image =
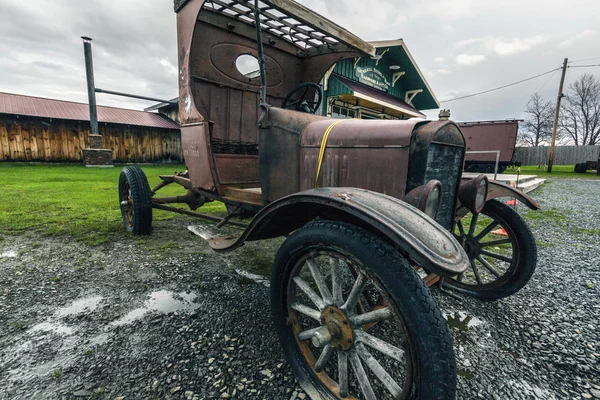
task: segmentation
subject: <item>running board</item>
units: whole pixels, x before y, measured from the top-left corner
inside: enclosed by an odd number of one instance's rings
[[[222,250],[229,247],[239,239],[231,235],[216,227],[212,225],[196,225],[194,226],[188,226],[188,230],[198,236],[207,241],[210,247],[214,250]]]

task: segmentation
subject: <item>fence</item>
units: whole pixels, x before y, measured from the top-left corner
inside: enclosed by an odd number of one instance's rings
[[[600,145],[595,146],[557,146],[555,152],[554,165],[572,165],[583,162],[590,161],[597,161],[600,153]],[[545,146],[543,147],[516,147],[513,160],[522,163],[522,165],[543,165],[548,162],[550,147]]]
[[[0,161],[38,161],[61,162],[76,162],[82,159],[81,149],[89,146],[89,122],[60,120],[53,120],[49,123],[35,118],[0,118]],[[179,130],[154,128],[112,124],[100,124],[99,129],[102,136],[102,148],[113,149],[113,161],[119,163],[146,163],[181,162],[183,158]]]

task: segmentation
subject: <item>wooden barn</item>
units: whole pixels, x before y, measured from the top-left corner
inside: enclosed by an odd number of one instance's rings
[[[88,104],[5,93],[0,93],[0,161],[80,162],[82,158],[82,149],[89,147],[89,109]],[[102,148],[113,149],[113,163],[144,163],[181,162],[182,158],[179,125],[162,114],[103,106],[98,106],[99,132],[102,136]]]

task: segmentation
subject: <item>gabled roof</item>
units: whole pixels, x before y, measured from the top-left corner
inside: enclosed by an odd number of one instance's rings
[[[21,95],[0,92],[0,113],[58,119],[85,121],[90,121],[89,104],[52,99]],[[134,110],[103,106],[97,106],[98,118],[99,122],[129,125],[167,129],[179,129],[177,123],[160,114]]]
[[[440,107],[439,103],[434,93],[407,47],[402,39],[396,40],[372,41],[368,42],[377,49],[377,53],[381,55],[383,49],[389,49],[389,54],[384,55],[387,57],[392,57],[401,68],[398,72],[406,72],[400,79],[404,82],[408,82],[405,86],[407,90],[414,90],[423,89],[423,92],[415,96],[412,102],[416,109],[423,110],[435,109]]]

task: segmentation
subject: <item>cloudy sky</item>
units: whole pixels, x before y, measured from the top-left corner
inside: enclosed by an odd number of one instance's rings
[[[574,61],[571,65],[600,64],[600,0],[493,0],[300,0],[306,5],[367,40],[404,39],[440,101],[485,90],[533,76],[560,67],[565,56]],[[81,35],[93,37],[96,87],[168,99],[177,95],[175,14],[170,0],[53,0],[0,0],[0,91],[87,102]],[[442,104],[443,108],[450,108],[455,121],[519,118],[531,94],[537,91],[550,100],[556,97],[560,73],[556,72],[507,89],[468,99]],[[98,94],[98,104],[141,109],[152,103]],[[585,71],[600,77],[600,67],[568,69],[566,84]],[[427,113],[431,117],[438,116],[435,110]]]

